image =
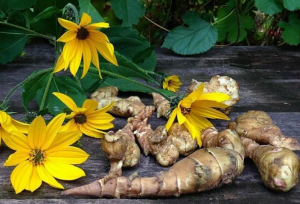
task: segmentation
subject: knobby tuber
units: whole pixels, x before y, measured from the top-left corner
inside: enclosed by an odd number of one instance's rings
[[[242,137],[242,141],[245,147],[246,152],[246,156],[251,158],[257,166],[261,176],[263,183],[269,188],[276,191],[280,191],[284,192],[288,191],[294,187],[298,182],[298,176],[300,168],[298,156],[295,153],[288,149],[283,147],[276,147],[269,145],[260,145],[252,140],[244,137]]]
[[[259,143],[272,145],[276,147],[285,147],[291,150],[300,150],[300,147],[297,140],[293,138],[285,137],[281,132],[279,128],[274,124],[272,120],[265,112],[261,111],[248,111],[247,113],[240,115],[236,118],[234,122],[229,123],[229,128],[234,130],[242,137],[246,137],[255,141]]]
[[[154,111],[154,109],[150,112],[148,106],[145,108],[135,117],[143,116],[148,118],[144,118],[140,123],[138,127],[134,133],[145,155],[152,154],[155,156],[158,163],[163,166],[169,166],[175,163],[179,157],[179,155],[187,155],[191,153],[196,149],[197,145],[196,141],[192,139],[191,135],[185,127],[181,126],[177,123],[173,125],[168,133],[164,126],[158,126],[156,130],[153,131],[150,124],[147,124],[147,119],[151,117],[151,116]]]
[[[111,86],[107,86],[109,87],[100,88],[95,91],[91,96],[91,99],[96,100],[98,103],[98,109],[106,106],[112,102],[115,101],[114,105],[108,112],[112,114],[124,117],[131,117],[137,115],[139,111],[145,107],[145,105],[141,102],[140,98],[136,96],[132,96],[126,99],[122,99],[118,97],[117,98],[118,92],[118,91],[117,87]]]
[[[190,193],[205,191],[222,186],[222,185],[231,183],[235,177],[241,174],[244,167],[242,158],[239,153],[233,150],[222,148],[208,148],[198,150],[175,164],[167,171],[163,172],[156,176],[150,177],[118,177],[107,180],[103,178],[84,186],[67,190],[62,193],[65,195],[85,195],[101,197],[125,198],[152,197],[158,197],[177,196]]]
[[[239,153],[240,153],[241,156],[245,157],[245,150],[241,140],[238,134],[234,130],[226,129],[220,132],[214,127],[209,127],[211,128],[206,128],[202,133],[202,137],[203,147],[207,148],[212,147],[220,147],[234,150]]]
[[[196,80],[192,80],[187,92],[190,93],[194,91],[203,83],[204,83],[204,88],[203,93],[210,93],[217,92],[226,94],[231,96],[231,99],[223,102],[225,104],[230,107],[224,108],[226,109],[221,109],[225,114],[229,114],[232,110],[232,108],[239,100],[239,87],[237,82],[233,79],[227,76],[224,76],[214,75],[209,82],[199,82]]]

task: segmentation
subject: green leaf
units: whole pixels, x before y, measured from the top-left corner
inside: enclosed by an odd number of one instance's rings
[[[137,64],[138,66],[142,68],[150,71],[154,71],[156,66],[157,61],[155,55],[154,48],[152,47],[148,47],[135,54],[132,58],[133,63]]]
[[[92,5],[90,0],[79,0],[80,14],[81,16],[83,12],[84,12],[90,15],[92,19],[92,22],[95,23],[101,22],[105,22],[105,21],[100,14],[93,5]]]
[[[267,14],[272,15],[276,14],[281,12],[283,8],[282,0],[255,0],[256,5],[258,9]],[[291,0],[287,0],[289,1]],[[295,0],[297,1],[299,0]]]
[[[235,11],[231,13],[231,15],[226,18],[218,23],[214,25],[218,31],[219,36],[218,38],[218,42],[223,41],[221,40],[227,39],[228,42],[232,43],[236,42],[238,35],[238,21],[237,16]],[[247,30],[253,28],[254,24],[254,20],[248,15],[246,15],[240,14],[240,30],[238,42],[242,41],[247,35]],[[218,15],[218,19],[222,19],[226,16],[227,16],[229,12],[228,13],[227,8],[223,8],[219,10]]]
[[[140,68],[130,60],[125,57],[122,55],[116,52],[115,51],[115,55],[117,59],[119,66],[116,66],[108,62],[102,62],[100,65],[100,69],[108,71],[114,73],[118,74],[124,77],[134,77],[144,79],[148,81],[154,81],[154,80],[151,76],[150,77],[146,71]]]
[[[30,101],[31,101],[36,97],[38,90],[45,86],[49,78],[50,73],[51,71],[50,72],[42,74],[35,78],[34,78],[23,85],[22,98],[22,102],[24,107],[27,112],[28,110],[28,106]],[[36,74],[36,72],[35,72],[30,75],[32,75]]]
[[[103,73],[102,75],[103,79],[100,79],[99,76],[98,70],[94,69],[89,69],[89,70],[84,78],[80,80],[83,90],[89,93],[91,93],[95,91],[100,85],[104,80],[106,76]],[[78,78],[80,78],[82,74],[82,69],[79,69],[76,75],[77,75]]]
[[[286,42],[291,45],[298,45],[300,42],[300,19],[297,18],[297,14],[293,13],[291,14],[290,14],[288,18],[289,22],[280,21],[278,25],[279,27],[284,29],[284,31],[282,33],[282,37],[284,40]]]
[[[138,55],[138,53],[143,52],[143,51],[148,49],[152,49],[148,40],[144,37],[139,35],[139,33],[134,29],[130,28],[126,28],[119,26],[114,26],[110,28],[102,31],[107,35],[110,40],[110,42],[114,45],[115,51],[125,56],[130,59],[133,59],[134,56]],[[140,61],[138,65],[142,68],[146,70],[153,71],[155,70],[157,59],[156,61],[156,56],[154,51],[153,50],[147,59],[145,58],[144,62]]]
[[[3,19],[7,16],[6,15],[4,12],[0,11],[0,20],[5,20]]]
[[[24,14],[18,11],[14,11],[9,14],[7,22],[13,24],[23,27],[26,27],[27,21],[26,23],[26,18]]]
[[[284,6],[286,9],[292,11],[300,9],[300,1],[298,0],[283,0]]]
[[[145,13],[145,9],[143,1],[139,0],[111,0],[111,8],[115,11],[115,15],[120,19],[123,20],[122,25],[124,27],[130,27],[133,25],[137,25],[139,21],[139,17],[140,19]]]
[[[189,25],[189,27],[180,26],[170,31],[165,40],[162,47],[168,48],[172,50],[176,53],[184,55],[193,54],[197,54],[205,52],[215,45],[218,37],[218,34],[215,28],[201,18],[199,14],[195,12],[188,12],[183,15],[183,20],[185,24]]]
[[[29,38],[29,34],[25,31],[19,29],[4,25],[0,24],[0,64],[4,64],[13,61],[14,59],[22,54],[23,50],[28,38]]]
[[[34,17],[30,23],[31,28],[36,31],[40,33],[51,34],[55,36],[56,36],[57,32],[57,14],[61,13],[61,10],[57,8],[52,6],[47,8],[36,16]]]
[[[134,83],[129,82],[123,79],[119,79],[113,78],[108,77],[101,85],[100,87],[111,86],[116,86],[120,91],[127,92],[135,92],[150,93],[154,91],[145,87],[138,85]],[[170,91],[162,89],[160,89],[158,90],[162,91],[169,96],[174,96],[174,93]],[[135,81],[135,79],[131,78],[130,79]],[[123,85],[126,84],[126,86]]]
[[[57,92],[65,94],[72,98],[79,107],[81,107],[85,99],[87,98],[85,93],[79,85],[70,78],[65,76],[53,76],[53,78],[51,82],[48,94],[46,98],[45,104],[45,108],[47,107],[52,115],[56,115],[62,112],[62,110],[66,108],[67,106],[62,103],[57,97],[52,94],[53,92]],[[40,107],[40,105],[45,91],[45,87],[39,89],[37,95],[37,102]]]
[[[37,0],[0,0],[0,7],[3,12],[8,13],[14,10],[23,10],[31,7],[35,4]]]

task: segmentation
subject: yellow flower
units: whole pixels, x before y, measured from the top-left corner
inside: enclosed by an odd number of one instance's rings
[[[96,138],[102,138],[104,132],[99,130],[106,130],[114,127],[112,123],[111,123],[115,118],[106,112],[114,105],[114,102],[107,106],[101,109],[96,110],[98,106],[97,102],[91,99],[88,99],[83,103],[82,108],[78,108],[74,101],[66,95],[60,93],[54,92],[56,93],[52,93],[57,97],[72,111],[71,114],[67,115],[66,118],[71,120],[65,125],[61,131],[68,130],[75,130],[85,134],[85,135],[90,136]]]
[[[77,72],[81,62],[82,57],[83,55],[83,72],[81,78],[83,78],[87,74],[91,61],[99,71],[100,79],[101,77],[98,55],[97,51],[108,61],[117,66],[118,64],[116,58],[114,54],[114,47],[109,41],[106,35],[95,29],[104,28],[108,28],[110,24],[102,22],[90,24],[92,20],[88,14],[84,13],[83,12],[81,20],[79,25],[67,20],[59,18],[58,20],[61,26],[69,30],[61,36],[57,41],[64,42],[66,43],[60,56],[55,67],[54,72],[58,72],[63,69],[67,69],[69,65],[71,73],[75,76]]]
[[[29,126],[28,137],[20,133],[12,133],[14,134],[18,134],[18,139],[13,143],[14,147],[17,151],[8,158],[4,165],[5,166],[13,166],[18,165],[13,171],[11,175],[11,182],[17,194],[25,189],[32,192],[41,186],[42,180],[53,187],[62,189],[64,188],[55,178],[63,180],[73,180],[86,175],[83,170],[71,164],[80,164],[87,160],[89,155],[81,149],[71,146],[70,145],[77,141],[81,135],[74,131],[69,131],[58,133],[59,130],[65,118],[66,114],[60,114],[51,120],[51,122],[46,126],[44,119],[40,116],[34,119],[32,123]]]
[[[10,144],[19,136],[17,135],[13,135],[10,133],[15,132],[17,132],[18,131],[22,133],[27,133],[28,131],[28,124],[22,123],[18,121],[11,118],[6,112],[0,111],[0,146],[1,144],[1,138],[7,146],[12,149],[13,149],[13,146]]]
[[[182,124],[188,129],[191,134],[193,138],[197,138],[198,144],[201,148],[202,144],[201,137],[201,131],[208,127],[214,126],[205,118],[229,120],[229,117],[222,113],[212,108],[212,107],[219,108],[223,108],[228,107],[224,104],[220,102],[222,102],[230,99],[230,96],[222,93],[202,93],[204,88],[204,84],[201,84],[198,89],[193,92],[179,102],[178,107],[173,110],[168,121],[166,125],[166,129],[169,130],[175,119],[176,115],[179,123],[181,126]]]
[[[173,75],[171,76],[169,76],[164,79],[163,85],[163,89],[165,89],[175,92],[177,92],[182,84],[179,79],[179,76]]]

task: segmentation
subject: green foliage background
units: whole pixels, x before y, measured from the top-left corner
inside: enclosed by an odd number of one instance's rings
[[[155,73],[156,61],[154,46],[160,46],[172,50],[176,53],[184,55],[199,54],[207,51],[216,45],[222,46],[235,45],[300,45],[300,20],[299,15],[300,1],[290,0],[222,0],[215,1],[209,0],[25,0],[0,0],[0,65],[10,62],[22,54],[26,43],[52,43],[60,54],[63,44],[55,42],[65,31],[59,24],[57,19],[62,16],[66,19],[78,23],[83,12],[89,13],[93,22],[109,22],[110,28],[100,30],[106,34],[115,48],[115,53],[120,66],[116,67],[100,57],[103,79],[99,79],[99,75],[95,69],[91,69],[84,79],[73,78],[53,75],[51,70],[34,73],[23,83],[23,104],[26,111],[30,101],[36,98],[41,110],[47,108],[51,114],[57,114],[66,107],[49,93],[55,91],[65,93],[74,98],[77,104],[81,104],[86,98],[85,92],[92,92],[100,86],[115,85],[122,91],[131,91],[147,92],[154,91],[138,82],[137,78],[142,79],[147,83],[160,84],[164,74]],[[121,85],[125,83],[131,84],[130,89]],[[173,95],[169,92],[164,92],[166,96]]]

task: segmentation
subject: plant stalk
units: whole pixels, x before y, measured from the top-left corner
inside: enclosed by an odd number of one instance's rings
[[[4,25],[16,28],[22,30],[23,30],[30,33],[32,33],[28,35],[33,35],[35,36],[44,38],[52,41],[56,41],[56,38],[54,36],[50,36],[41,34],[29,29],[13,24],[5,22],[0,21],[0,25]]]
[[[40,111],[44,109],[44,107],[46,100],[49,90],[52,79],[53,79],[54,73],[52,72],[49,77],[47,84],[45,88],[45,91],[44,91],[41,103],[39,110]]]

